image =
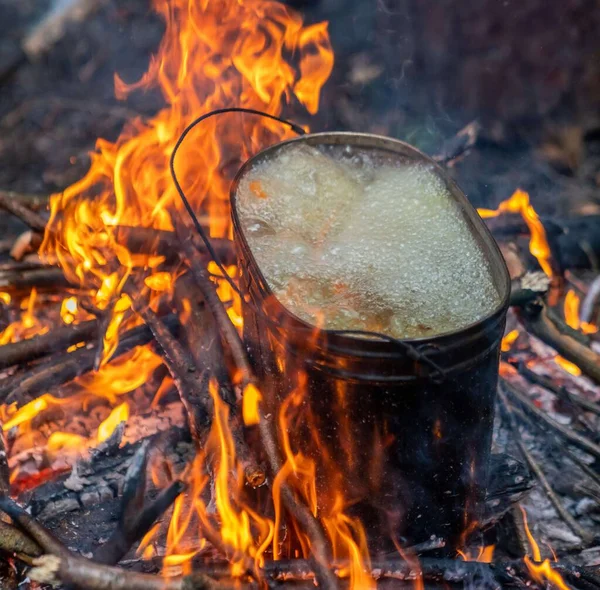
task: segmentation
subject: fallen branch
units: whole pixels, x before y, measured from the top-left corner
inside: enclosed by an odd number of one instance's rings
[[[44,334],[25,340],[0,346],[0,368],[3,368],[32,361],[57,351],[64,350],[70,346],[93,338],[97,330],[97,322],[93,320],[78,324],[64,325]]]
[[[518,315],[525,328],[532,334],[554,349],[567,360],[577,365],[585,374],[596,382],[600,384],[600,355],[571,336],[560,331],[553,321],[549,318],[546,307],[542,300],[538,298],[534,302],[518,308]]]
[[[42,216],[30,209],[21,202],[20,195],[11,191],[6,191],[0,190],[0,208],[10,213],[18,218],[33,230],[43,233],[45,231],[46,221]]]

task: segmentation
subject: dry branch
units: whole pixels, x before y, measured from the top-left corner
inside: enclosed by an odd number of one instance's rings
[[[255,382],[253,372],[240,337],[217,294],[215,286],[198,260],[198,253],[180,226],[176,225],[176,229],[181,240],[183,250],[194,279],[214,317],[220,333],[234,361],[243,386]],[[297,500],[291,488],[284,482],[281,487],[281,494],[284,505],[309,537],[313,554],[313,564],[317,573],[317,579],[321,587],[330,590],[337,588],[338,584],[329,567],[329,550],[324,533],[318,520],[312,515],[307,506]],[[275,476],[282,468],[280,453],[272,423],[259,408],[259,429],[263,446],[267,455],[272,475]]]
[[[72,287],[64,275],[61,269],[53,267],[43,267],[27,270],[0,271],[0,290],[12,293],[25,293],[29,294],[34,287],[39,291],[60,290]]]
[[[30,339],[8,344],[0,347],[0,368],[5,368],[10,366],[28,362],[58,351],[63,350],[74,344],[87,341],[93,337],[97,329],[97,322],[92,320],[77,324],[65,325],[43,334]]]
[[[0,208],[8,212],[17,217],[33,230],[44,233],[47,221],[42,216],[30,209],[22,203],[18,193],[0,190]]]

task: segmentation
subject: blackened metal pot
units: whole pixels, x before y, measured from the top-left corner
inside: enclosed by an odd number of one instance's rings
[[[504,331],[511,282],[505,262],[491,234],[460,189],[434,161],[410,145],[393,139],[368,134],[336,132],[311,134],[270,147],[246,162],[236,177],[231,190],[232,213],[243,295],[244,339],[269,409],[275,416],[282,401],[300,386],[305,387],[312,425],[298,423],[289,435],[293,445],[316,460],[320,509],[333,494],[331,478],[366,527],[370,542],[381,542],[381,550],[391,538],[414,544],[436,536],[446,538],[446,551],[452,553],[482,516],[491,444],[501,338]],[[350,146],[383,154],[386,158],[423,162],[431,165],[445,183],[487,259],[501,301],[485,318],[463,329],[433,337],[400,341],[358,334],[319,330],[296,317],[274,297],[246,241],[235,205],[239,179],[255,164],[273,155],[285,145],[303,142],[312,146]],[[455,293],[456,298],[467,297],[469,293]]]

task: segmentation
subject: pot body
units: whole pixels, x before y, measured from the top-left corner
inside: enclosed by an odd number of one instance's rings
[[[446,552],[451,553],[460,545],[463,537],[481,518],[488,474],[501,339],[504,331],[511,282],[503,258],[490,233],[457,185],[428,157],[404,142],[367,134],[343,133],[324,133],[307,135],[266,149],[243,165],[232,187],[232,213],[243,295],[244,338],[269,411],[278,416],[284,403],[289,419],[278,427],[285,430],[293,449],[315,460],[319,508],[327,515],[338,497],[344,497],[346,511],[360,517],[372,547],[389,548],[389,541],[395,539],[409,544],[422,542],[434,535],[446,539]],[[236,208],[236,192],[239,179],[248,169],[286,144],[302,141],[314,146],[348,146],[383,153],[387,159],[422,161],[432,165],[445,182],[488,261],[501,301],[485,318],[461,330],[433,337],[398,342],[356,333],[332,332],[309,326],[290,312],[274,297],[245,239]],[[468,292],[454,296],[467,298]]]

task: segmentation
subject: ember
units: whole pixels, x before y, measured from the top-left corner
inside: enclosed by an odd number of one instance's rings
[[[33,186],[52,184],[56,193],[46,198],[0,190],[0,206],[10,219],[0,245],[0,499],[0,579],[11,588],[51,584],[86,590],[175,590],[285,586],[335,588],[600,588],[597,521],[600,399],[599,295],[600,221],[587,204],[567,220],[547,212],[567,208],[547,195],[546,185],[598,184],[597,130],[555,129],[530,151],[560,170],[523,169],[503,160],[512,140],[504,124],[470,123],[428,157],[406,143],[365,133],[296,134],[327,125],[390,135],[405,133],[412,144],[438,131],[429,111],[421,124],[396,99],[390,111],[384,77],[400,88],[417,62],[420,76],[437,72],[426,95],[440,97],[441,40],[454,21],[413,0],[406,5],[417,40],[407,59],[398,52],[398,14],[378,3],[373,24],[355,0],[339,11],[332,3],[300,1],[309,17],[271,0],[153,0],[165,28],[160,46],[137,82],[125,83],[136,48],[148,45],[149,17],[131,2],[103,4],[96,13],[86,0],[58,4],[27,33],[8,72],[0,59],[0,82],[18,98],[19,108],[0,120],[0,128],[15,126],[21,134],[0,145],[25,153],[15,170],[25,175],[34,151],[19,146],[35,134],[39,148],[57,152]],[[46,79],[44,51],[62,55],[61,71],[77,72],[74,97],[107,68],[102,56],[118,54],[115,94],[127,107],[56,96],[24,102],[30,80]],[[98,138],[88,172],[82,176],[76,134],[93,120]],[[471,55],[449,69],[475,92],[458,97],[472,106],[478,80],[465,73],[479,61]],[[79,60],[89,31],[101,31],[100,49],[82,68]],[[140,26],[127,37],[127,51],[115,48],[113,35],[131,18]],[[47,127],[64,130],[63,110],[79,112],[63,134],[48,141]],[[467,183],[479,216],[448,175]],[[287,148],[283,170],[267,170]],[[494,46],[494,55],[519,55],[521,44],[507,52]],[[361,30],[359,47],[344,44]],[[493,37],[497,25],[475,27]],[[558,72],[543,79],[570,79]]]

